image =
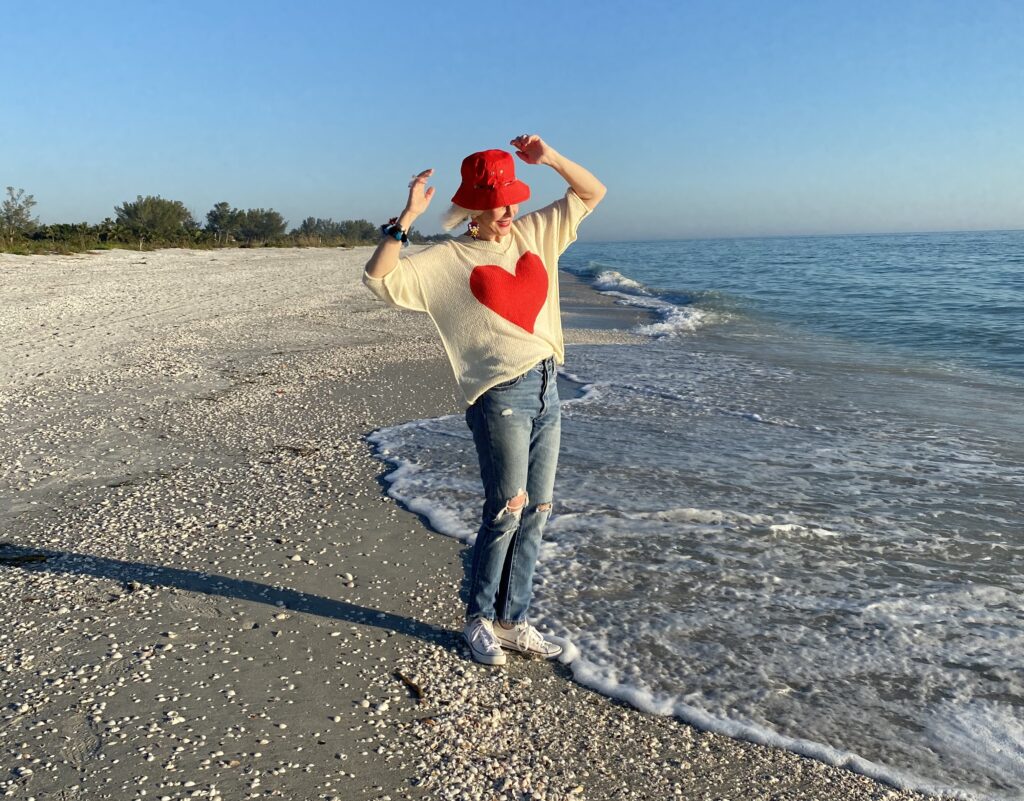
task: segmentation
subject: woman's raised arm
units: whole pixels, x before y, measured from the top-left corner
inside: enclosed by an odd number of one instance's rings
[[[606,187],[591,173],[587,169],[565,157],[545,142],[537,135],[524,134],[510,141],[517,154],[527,164],[540,164],[550,166],[563,177],[588,208],[592,210],[599,204],[606,194]]]
[[[434,169],[427,169],[417,175],[409,185],[409,196],[405,208],[397,219],[398,226],[404,231],[408,232],[416,218],[422,214],[428,207],[435,191],[433,187],[425,186]],[[366,273],[376,279],[382,279],[397,267],[400,252],[402,245],[401,241],[389,236],[382,239],[366,264]]]

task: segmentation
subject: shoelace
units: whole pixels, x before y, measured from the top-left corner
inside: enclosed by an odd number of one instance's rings
[[[516,633],[516,643],[519,648],[526,650],[544,651],[545,642],[539,631],[533,625],[527,624],[520,630]]]
[[[474,629],[470,639],[475,642],[479,641],[485,651],[492,651],[496,649],[500,650],[501,647],[496,635],[483,624],[478,624]]]

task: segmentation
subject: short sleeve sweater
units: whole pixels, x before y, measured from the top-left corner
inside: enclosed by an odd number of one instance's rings
[[[575,239],[577,226],[590,210],[571,188],[562,199],[513,221],[509,235],[498,241],[475,240],[465,235],[400,259],[397,267],[380,280],[364,273],[363,282],[376,296],[394,306],[428,313],[436,326],[461,391],[469,405],[496,384],[515,378],[553,354],[559,364],[564,362],[564,345],[559,305],[558,258]]]

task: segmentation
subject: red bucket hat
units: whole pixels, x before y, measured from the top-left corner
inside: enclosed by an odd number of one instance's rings
[[[499,149],[493,149],[474,153],[464,159],[461,168],[462,183],[452,199],[453,203],[463,208],[476,211],[484,211],[523,202],[530,197],[530,190],[527,184],[516,179],[514,159],[510,153]]]

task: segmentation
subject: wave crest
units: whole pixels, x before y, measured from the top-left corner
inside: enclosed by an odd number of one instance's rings
[[[594,267],[582,276],[598,292],[615,298],[618,303],[650,310],[658,316],[658,321],[636,327],[633,333],[656,338],[670,337],[693,332],[706,325],[722,321],[723,316],[719,313],[697,307],[693,298],[675,294],[667,296],[613,269]]]

